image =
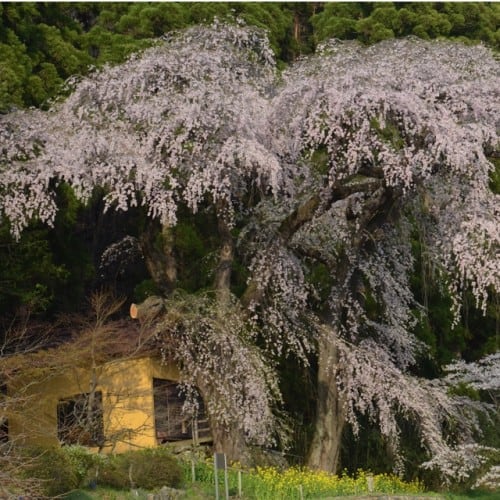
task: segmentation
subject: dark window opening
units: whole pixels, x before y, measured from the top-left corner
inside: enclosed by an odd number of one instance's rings
[[[2,443],[6,443],[9,441],[8,424],[8,419],[5,417],[0,416],[0,444]]]
[[[0,415],[0,443],[7,443],[9,440],[8,425],[8,421],[7,417]],[[7,388],[6,384],[0,384],[0,409],[3,405],[1,400],[7,397]]]
[[[154,401],[155,417],[156,436],[159,443],[190,439],[197,439],[211,436],[203,402],[200,396],[198,399],[198,411],[195,418],[189,415],[184,414],[182,410],[187,397],[179,391],[178,383],[174,381],[162,379],[153,378]]]
[[[59,400],[57,408],[57,416],[58,438],[63,445],[78,444],[85,446],[102,446],[104,439],[104,431],[102,401],[102,391],[97,391],[93,393],[78,394],[69,398]]]

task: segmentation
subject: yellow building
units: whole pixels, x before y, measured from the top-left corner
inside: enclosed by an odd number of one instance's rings
[[[162,363],[160,359],[149,354],[140,356],[113,360],[99,364],[92,364],[93,368],[82,368],[81,362],[69,367],[67,362],[62,370],[51,370],[36,379],[17,377],[14,385],[8,386],[8,396],[15,400],[18,393],[23,395],[17,399],[23,404],[11,406],[7,414],[8,439],[28,445],[80,444],[106,452],[120,452],[164,443],[187,444],[211,441],[201,399],[199,417],[195,419],[185,416],[181,410],[185,399],[178,389],[179,372],[175,365]]]

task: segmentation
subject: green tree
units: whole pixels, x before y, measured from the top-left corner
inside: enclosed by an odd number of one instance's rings
[[[499,23],[500,19],[500,6],[496,3],[487,2],[483,3],[466,2],[462,3],[412,3],[372,2],[374,3],[327,3],[322,11],[313,16],[311,20],[314,27],[315,40],[318,42],[331,37],[342,39],[357,39],[366,44],[375,43],[383,39],[413,35],[426,39],[445,37],[459,40],[468,43],[481,41],[497,49],[500,47]]]

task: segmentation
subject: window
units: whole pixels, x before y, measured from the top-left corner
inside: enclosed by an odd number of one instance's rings
[[[104,432],[102,402],[102,391],[97,391],[93,393],[78,394],[69,398],[59,400],[57,408],[57,416],[58,438],[62,444],[78,444],[86,446],[102,446],[104,439]]]
[[[7,443],[9,439],[8,428],[8,420],[6,416],[0,415],[0,443]],[[0,386],[0,408],[4,407],[4,406],[1,400],[7,397],[7,387],[5,383]]]
[[[199,407],[197,418],[195,419],[188,415],[183,414],[182,410],[186,399],[182,393],[179,393],[178,382],[163,379],[153,378],[156,436],[159,443],[203,437],[209,436],[208,422],[205,416],[204,406],[201,397],[198,401]]]
[[[8,419],[5,417],[0,416],[0,444],[2,443],[6,443],[9,441],[8,426]]]

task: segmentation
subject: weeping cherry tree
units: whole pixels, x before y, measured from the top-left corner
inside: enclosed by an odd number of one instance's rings
[[[106,68],[72,84],[75,91],[49,111],[19,111],[0,118],[0,210],[17,237],[33,217],[51,224],[57,210],[53,191],[59,182],[69,183],[81,200],[87,201],[95,188],[104,188],[106,207],[126,211],[139,205],[146,209],[151,221],[138,241],[151,275],[164,295],[147,300],[162,354],[178,361],[188,386],[197,386],[205,397],[216,448],[240,460],[248,443],[271,445],[280,434],[280,393],[275,364],[281,356],[292,355],[305,364],[315,355],[318,361],[316,423],[308,461],[310,466],[331,471],[338,470],[341,437],[346,425],[358,432],[360,415],[365,415],[380,431],[397,468],[402,469],[401,422],[411,422],[434,466],[440,458],[470,450],[479,430],[476,414],[482,405],[450,395],[445,380],[427,380],[414,375],[418,357],[428,349],[413,333],[418,316],[426,313],[409,285],[415,261],[410,242],[416,231],[425,245],[425,257],[447,285],[458,321],[462,292],[470,288],[480,309],[499,286],[498,244],[499,240],[499,200],[488,187],[492,156],[498,153],[498,65],[488,49],[412,39],[385,42],[367,49],[354,43],[328,42],[315,55],[278,74],[265,36],[259,31],[239,26],[195,27],[164,38],[156,46],[118,66]],[[179,257],[174,230],[183,213],[210,215],[217,230],[218,251],[212,270],[212,288],[191,295],[178,288]],[[235,293],[235,266],[246,269],[246,289]]]

